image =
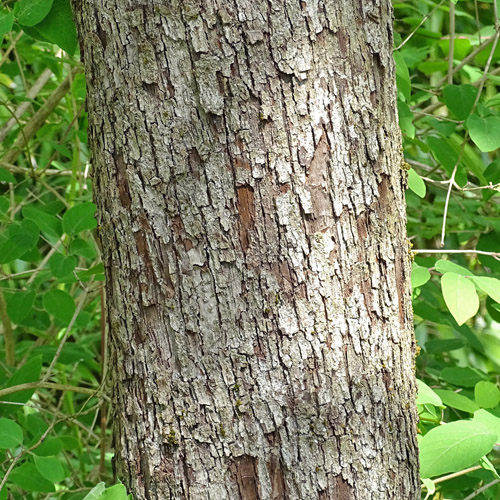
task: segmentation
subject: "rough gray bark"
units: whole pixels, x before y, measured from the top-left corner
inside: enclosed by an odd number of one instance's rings
[[[412,321],[404,206],[404,179],[396,112],[390,0],[75,0],[74,4],[88,81],[89,128],[104,262],[107,274],[117,472],[137,499],[243,500],[419,499]]]

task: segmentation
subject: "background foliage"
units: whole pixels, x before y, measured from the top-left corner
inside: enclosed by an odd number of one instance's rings
[[[68,0],[19,0],[2,2],[0,9],[0,313],[3,334],[0,339],[0,499],[126,499],[126,492],[120,484],[106,488],[115,481],[111,472],[105,384],[104,326],[101,320],[103,268],[95,238],[95,222],[86,131],[85,82],[77,53],[77,40]],[[500,155],[500,53],[497,5],[491,1],[409,0],[395,3],[395,60],[397,65],[398,107],[406,162],[402,166],[402,176],[408,171],[408,233],[412,246],[415,325],[420,354],[417,358],[419,429],[423,499],[500,499],[500,394],[498,377],[500,365]]]

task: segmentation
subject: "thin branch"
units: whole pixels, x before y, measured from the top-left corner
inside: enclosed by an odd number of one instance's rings
[[[500,261],[500,252],[495,252],[483,251],[475,249],[448,249],[450,250],[444,249],[413,249],[411,250],[413,253],[432,254],[474,254],[485,255],[490,256]]]
[[[453,68],[453,76],[459,71],[467,64],[475,58],[477,54],[478,54],[491,43],[494,41],[495,35],[493,35],[486,40],[477,47],[472,52],[462,59],[462,60],[458,65]],[[448,76],[444,77],[435,84],[437,88],[441,87],[447,81],[447,77]]]
[[[67,327],[64,335],[60,341],[58,348],[47,370],[42,379],[42,383],[48,380],[62,352],[64,346],[72,331],[73,326],[80,312],[84,305],[86,297],[88,293],[88,289],[86,287],[80,297],[74,313]]]
[[[497,5],[494,1],[495,25],[496,33],[489,56],[484,69],[482,81],[479,85],[478,91],[470,113],[472,114],[476,108],[483,90],[486,79],[498,41],[500,37],[500,28],[497,16]],[[452,189],[455,182],[455,177],[458,167],[463,155],[465,145],[468,139],[469,134],[467,130],[461,145],[460,152],[458,157],[449,182],[448,192],[447,193],[443,217],[441,236],[441,246],[444,246],[445,235],[446,231],[446,224],[448,208]]]
[[[429,17],[433,15],[436,10],[443,4],[445,0],[442,0],[438,5],[425,16],[422,18],[420,22],[414,29],[403,41],[399,46],[393,49],[393,53],[394,52],[400,49],[409,41],[422,25],[426,22]]]
[[[13,173],[18,174],[26,174],[27,172],[26,168],[20,167],[4,161],[0,161],[0,166]],[[70,176],[73,174],[71,170],[68,170],[47,169],[43,171],[43,174],[51,175],[55,175]],[[35,169],[35,176],[40,175]]]
[[[476,490],[471,494],[464,498],[464,500],[470,500],[474,498],[482,493],[491,487],[499,483],[500,479],[494,479],[494,480],[487,484]]]
[[[12,329],[12,325],[9,317],[7,313],[7,308],[2,288],[0,290],[0,317],[2,321],[3,329],[4,342],[5,352],[5,362],[10,366],[15,366],[15,346],[14,337]]]
[[[91,395],[95,395],[98,390],[94,389],[49,382],[40,381],[36,382],[33,382],[21,384],[5,388],[0,390],[0,397],[2,397],[18,392],[26,390],[37,389],[49,389],[63,391],[69,391]]]
[[[9,56],[11,51],[15,48],[17,41],[21,38],[24,33],[25,32],[21,31],[19,33],[14,40],[11,41],[11,43],[8,48],[3,55],[1,60],[0,61],[0,68],[5,62]]]
[[[435,484],[459,477],[466,474],[483,468],[479,465],[476,466],[474,466],[443,476],[439,477],[433,480]]]
[[[47,118],[53,111],[70,88],[71,77],[83,71],[81,67],[78,66],[73,68],[65,79],[54,91],[38,111],[33,116],[23,128],[23,134],[18,136],[18,137],[11,149],[5,155],[2,160],[7,163],[14,163],[22,150],[36,133],[44,123]]]
[[[14,116],[8,120],[5,124],[0,130],[0,143],[5,139],[9,132],[28,108],[32,104],[28,101],[22,101],[18,106],[14,112]],[[36,81],[26,94],[27,98],[32,100],[35,99],[38,94],[48,81],[52,75],[52,71],[48,68],[44,70]]]
[[[454,53],[455,31],[455,4],[452,2],[450,2],[450,10],[449,14],[450,14],[449,20],[450,39],[449,43],[448,66],[448,71],[447,78],[448,84],[453,84],[453,61]]]

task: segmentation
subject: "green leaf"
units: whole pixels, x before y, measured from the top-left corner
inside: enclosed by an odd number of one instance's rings
[[[477,313],[479,306],[479,301],[475,287],[471,280],[461,275],[447,271],[441,278],[441,286],[444,299],[449,311],[460,326]]]
[[[48,15],[38,24],[34,26],[37,32],[44,38],[56,44],[71,55],[73,55],[77,46],[77,38],[76,29],[72,15],[70,0],[53,0],[53,5]]]
[[[28,205],[23,208],[22,213],[25,218],[33,221],[37,224],[41,231],[48,235],[52,237],[59,238],[62,234],[62,228],[61,221],[55,216],[45,212],[40,207],[36,207]]]
[[[1,42],[5,34],[11,31],[13,26],[14,18],[14,17],[13,13],[0,13],[0,42]]]
[[[399,125],[403,133],[407,136],[413,139],[415,136],[415,127],[413,124],[414,115],[407,104],[401,100],[399,98],[397,102],[398,110],[398,115]]]
[[[428,494],[432,495],[435,493],[436,489],[434,482],[430,479],[428,478],[424,478],[423,477],[422,482],[426,489],[428,493]]]
[[[396,66],[396,81],[398,90],[404,97],[404,101],[409,101],[411,94],[411,83],[408,68],[400,52],[393,52],[394,59]]]
[[[465,396],[454,392],[450,390],[438,389],[433,390],[441,399],[444,405],[469,413],[473,413],[480,408],[471,400]]]
[[[124,485],[120,484],[115,485],[110,487],[105,490],[101,495],[100,500],[127,500],[127,495],[126,490]]]
[[[62,444],[61,440],[57,438],[49,437],[42,442],[40,446],[36,447],[33,451],[34,454],[38,456],[54,456],[58,454],[62,449]]]
[[[44,478],[39,472],[33,463],[27,462],[13,469],[9,477],[10,482],[18,486],[23,490],[27,491],[46,492],[52,492],[56,490],[53,483]]]
[[[471,114],[467,120],[466,125],[471,138],[478,148],[483,152],[490,152],[500,147],[500,117],[490,116],[483,118],[475,114]]]
[[[426,141],[430,148],[434,157],[445,169],[449,176],[451,175],[455,166],[457,163],[459,158],[458,154],[450,144],[445,139],[429,136]]]
[[[418,405],[431,404],[435,406],[444,406],[442,402],[440,397],[427,385],[421,380],[417,379],[418,391],[416,404]]]
[[[63,217],[63,231],[69,235],[73,235],[85,230],[96,227],[97,223],[94,217],[96,207],[92,202],[87,202],[73,207],[66,212]]]
[[[456,339],[442,339],[428,340],[425,344],[425,350],[430,354],[448,352],[462,348],[465,344],[462,339],[454,338]]]
[[[494,301],[500,303],[500,280],[495,278],[485,277],[474,277],[473,280],[476,285],[483,291],[489,295]]]
[[[441,259],[435,263],[435,269],[439,272],[443,274],[450,272],[458,274],[464,276],[473,276],[473,273],[469,270],[450,261]]]
[[[495,384],[487,381],[481,381],[476,384],[474,393],[475,395],[475,400],[478,406],[482,408],[493,408],[499,404],[500,400],[500,392]]]
[[[497,442],[500,442],[500,418],[494,415],[488,411],[484,409],[479,409],[474,414],[473,421],[476,421],[487,427],[490,432],[497,435]]]
[[[26,383],[38,381],[40,377],[42,365],[42,360],[41,356],[35,356],[30,359],[16,371],[12,377],[7,381],[4,387],[10,387]],[[7,401],[21,403],[25,403],[30,400],[35,391],[34,389],[30,389],[17,392],[1,398],[2,401]],[[10,410],[15,409],[9,405],[1,405],[4,414]]]
[[[100,482],[85,496],[83,500],[98,500],[102,497],[101,496],[105,489],[105,484],[104,482]]]
[[[498,243],[500,240],[500,232],[495,231],[491,231],[487,233],[480,236],[476,247],[480,250],[490,252],[498,252]],[[478,259],[482,265],[489,268],[493,271],[500,274],[500,261],[489,255],[478,254]]]
[[[496,441],[497,435],[490,432],[488,428],[478,422],[466,421],[457,421],[431,429],[419,442],[420,454],[421,477],[426,478],[461,470],[474,464],[483,456],[490,452]]]
[[[9,171],[4,168],[0,168],[0,182],[12,183],[16,183],[16,180],[14,176]]]
[[[42,476],[53,483],[57,483],[63,480],[67,475],[59,460],[54,457],[43,457],[35,456],[34,459],[35,465],[38,470]]]
[[[10,318],[14,323],[18,324],[28,316],[34,303],[36,292],[31,290],[30,291],[18,292],[10,296],[7,302],[7,313]]]
[[[486,375],[483,374],[479,371],[469,367],[460,367],[456,366],[454,367],[449,367],[445,368],[440,372],[440,376],[446,381],[451,384],[458,386],[465,387],[474,387],[477,382],[485,379]]]
[[[453,113],[458,120],[465,120],[469,116],[475,101],[478,91],[474,86],[467,84],[463,85],[448,85],[443,88],[443,95],[444,101],[449,110]]]
[[[4,418],[0,418],[0,449],[9,449],[14,448],[20,445],[23,441],[23,434],[22,429],[17,423],[12,420]]]
[[[422,267],[417,264],[414,261],[412,265],[411,280],[412,288],[416,288],[422,286],[429,281],[430,277],[431,277],[430,273],[427,268]]]
[[[49,260],[49,266],[53,274],[57,278],[61,278],[66,276],[72,273],[76,266],[77,262],[76,257],[72,256],[65,257],[65,256],[59,253],[55,253]]]
[[[23,220],[20,224],[12,224],[9,228],[9,235],[7,238],[0,242],[0,264],[7,263],[20,258],[37,244],[39,237],[39,230],[37,225],[31,221],[27,220]]]
[[[94,259],[96,256],[96,252],[93,246],[92,246],[87,242],[82,239],[76,239],[71,242],[70,247],[70,252],[75,255],[83,257],[87,259]]]
[[[43,305],[46,311],[57,319],[66,324],[68,324],[71,320],[75,311],[75,304],[73,298],[66,292],[62,290],[57,289],[48,291],[44,294],[42,299]]]
[[[42,21],[50,11],[52,4],[52,0],[20,0],[15,5],[14,12],[19,23],[26,26],[31,27]]]
[[[8,211],[10,204],[9,200],[4,196],[0,196],[0,214],[6,214]]]
[[[408,172],[408,187],[416,194],[421,198],[424,198],[426,193],[426,186],[424,181],[416,172],[413,168],[410,168]]]

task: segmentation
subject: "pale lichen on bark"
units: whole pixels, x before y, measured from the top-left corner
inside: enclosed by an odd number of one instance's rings
[[[107,283],[111,337],[115,415],[116,461],[119,475],[138,499],[293,500],[360,499],[419,498],[415,430],[412,320],[405,232],[404,196],[400,175],[400,137],[397,123],[391,41],[391,6],[389,1],[202,0],[95,0],[79,0],[74,3],[88,78],[89,129]]]

